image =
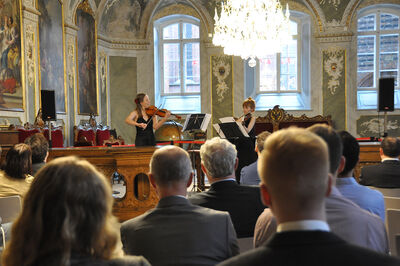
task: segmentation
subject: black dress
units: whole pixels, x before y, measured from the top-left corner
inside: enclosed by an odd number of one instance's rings
[[[232,143],[235,144],[238,153],[237,154],[238,160],[239,158],[238,166],[235,172],[237,182],[240,183],[240,173],[242,168],[248,165],[249,165],[257,160],[257,154],[254,149],[255,149],[255,130],[253,125],[253,128],[248,133],[249,137],[245,137],[237,139]],[[249,118],[244,121],[244,127],[246,127],[247,128],[251,120],[251,115]]]
[[[156,144],[155,138],[153,130],[153,120],[151,116],[151,122],[150,120],[145,129],[144,129],[140,127],[136,126],[136,134],[135,145],[136,147],[141,146],[155,146]],[[137,118],[137,123],[147,123],[148,119],[147,121],[142,117]]]

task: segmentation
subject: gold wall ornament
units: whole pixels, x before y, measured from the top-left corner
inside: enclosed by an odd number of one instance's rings
[[[103,94],[106,90],[107,85],[106,82],[107,71],[106,62],[106,55],[105,53],[101,53],[100,56],[100,75],[101,89]]]
[[[89,14],[94,18],[95,16],[93,11],[89,4],[88,0],[85,0],[83,1],[79,4],[77,9],[79,9]]]
[[[26,50],[27,58],[26,57],[27,65],[27,69],[28,83],[30,86],[34,86],[35,82],[36,71],[35,70],[35,53],[36,55],[35,46],[35,32],[32,25],[27,25],[26,32],[26,44],[27,52]]]
[[[75,63],[75,55],[74,42],[73,38],[69,38],[68,43],[67,53],[68,61],[68,68],[67,72],[68,76],[69,88],[73,88],[74,84],[75,68],[74,69]]]
[[[327,56],[328,57],[324,63],[324,70],[328,76],[328,83],[327,83],[329,91],[330,91],[331,95],[335,95],[338,88],[341,84],[340,85],[340,80],[343,74],[344,64],[344,60],[345,60],[344,56],[343,49],[337,49],[331,48],[333,49],[326,50],[325,52]]]

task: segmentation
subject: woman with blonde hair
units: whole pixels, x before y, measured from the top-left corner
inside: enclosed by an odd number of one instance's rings
[[[22,212],[14,224],[12,230],[12,237],[3,254],[3,266],[29,266],[38,265],[45,266],[94,265],[98,266],[109,265],[150,265],[143,257],[128,257],[113,259],[119,253],[116,249],[119,238],[119,230],[115,217],[111,214],[113,201],[111,188],[105,177],[88,162],[74,157],[62,157],[54,160],[44,166],[38,173],[32,185],[25,198]]]

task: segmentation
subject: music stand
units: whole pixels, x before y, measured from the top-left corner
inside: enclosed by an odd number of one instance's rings
[[[224,122],[226,123],[214,124],[214,126],[221,138],[232,139],[240,138],[245,137],[249,137],[248,133],[245,130],[242,125],[236,122]]]
[[[183,131],[193,131],[197,130],[206,131],[207,128],[211,118],[211,115],[209,114],[188,114],[186,118],[182,132]]]

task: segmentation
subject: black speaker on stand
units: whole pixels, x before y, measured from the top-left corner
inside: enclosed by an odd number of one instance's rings
[[[378,101],[378,112],[383,111],[384,113],[384,132],[383,137],[387,137],[387,112],[391,112],[394,111],[394,87],[395,79],[392,77],[388,78],[380,78],[379,80]]]
[[[55,93],[54,91],[46,90],[41,90],[41,99],[42,117],[43,121],[47,121],[48,123],[49,137],[49,148],[53,147],[52,146],[52,136],[51,138],[52,133],[51,126],[51,122],[49,121],[56,121],[56,117],[55,98]]]

